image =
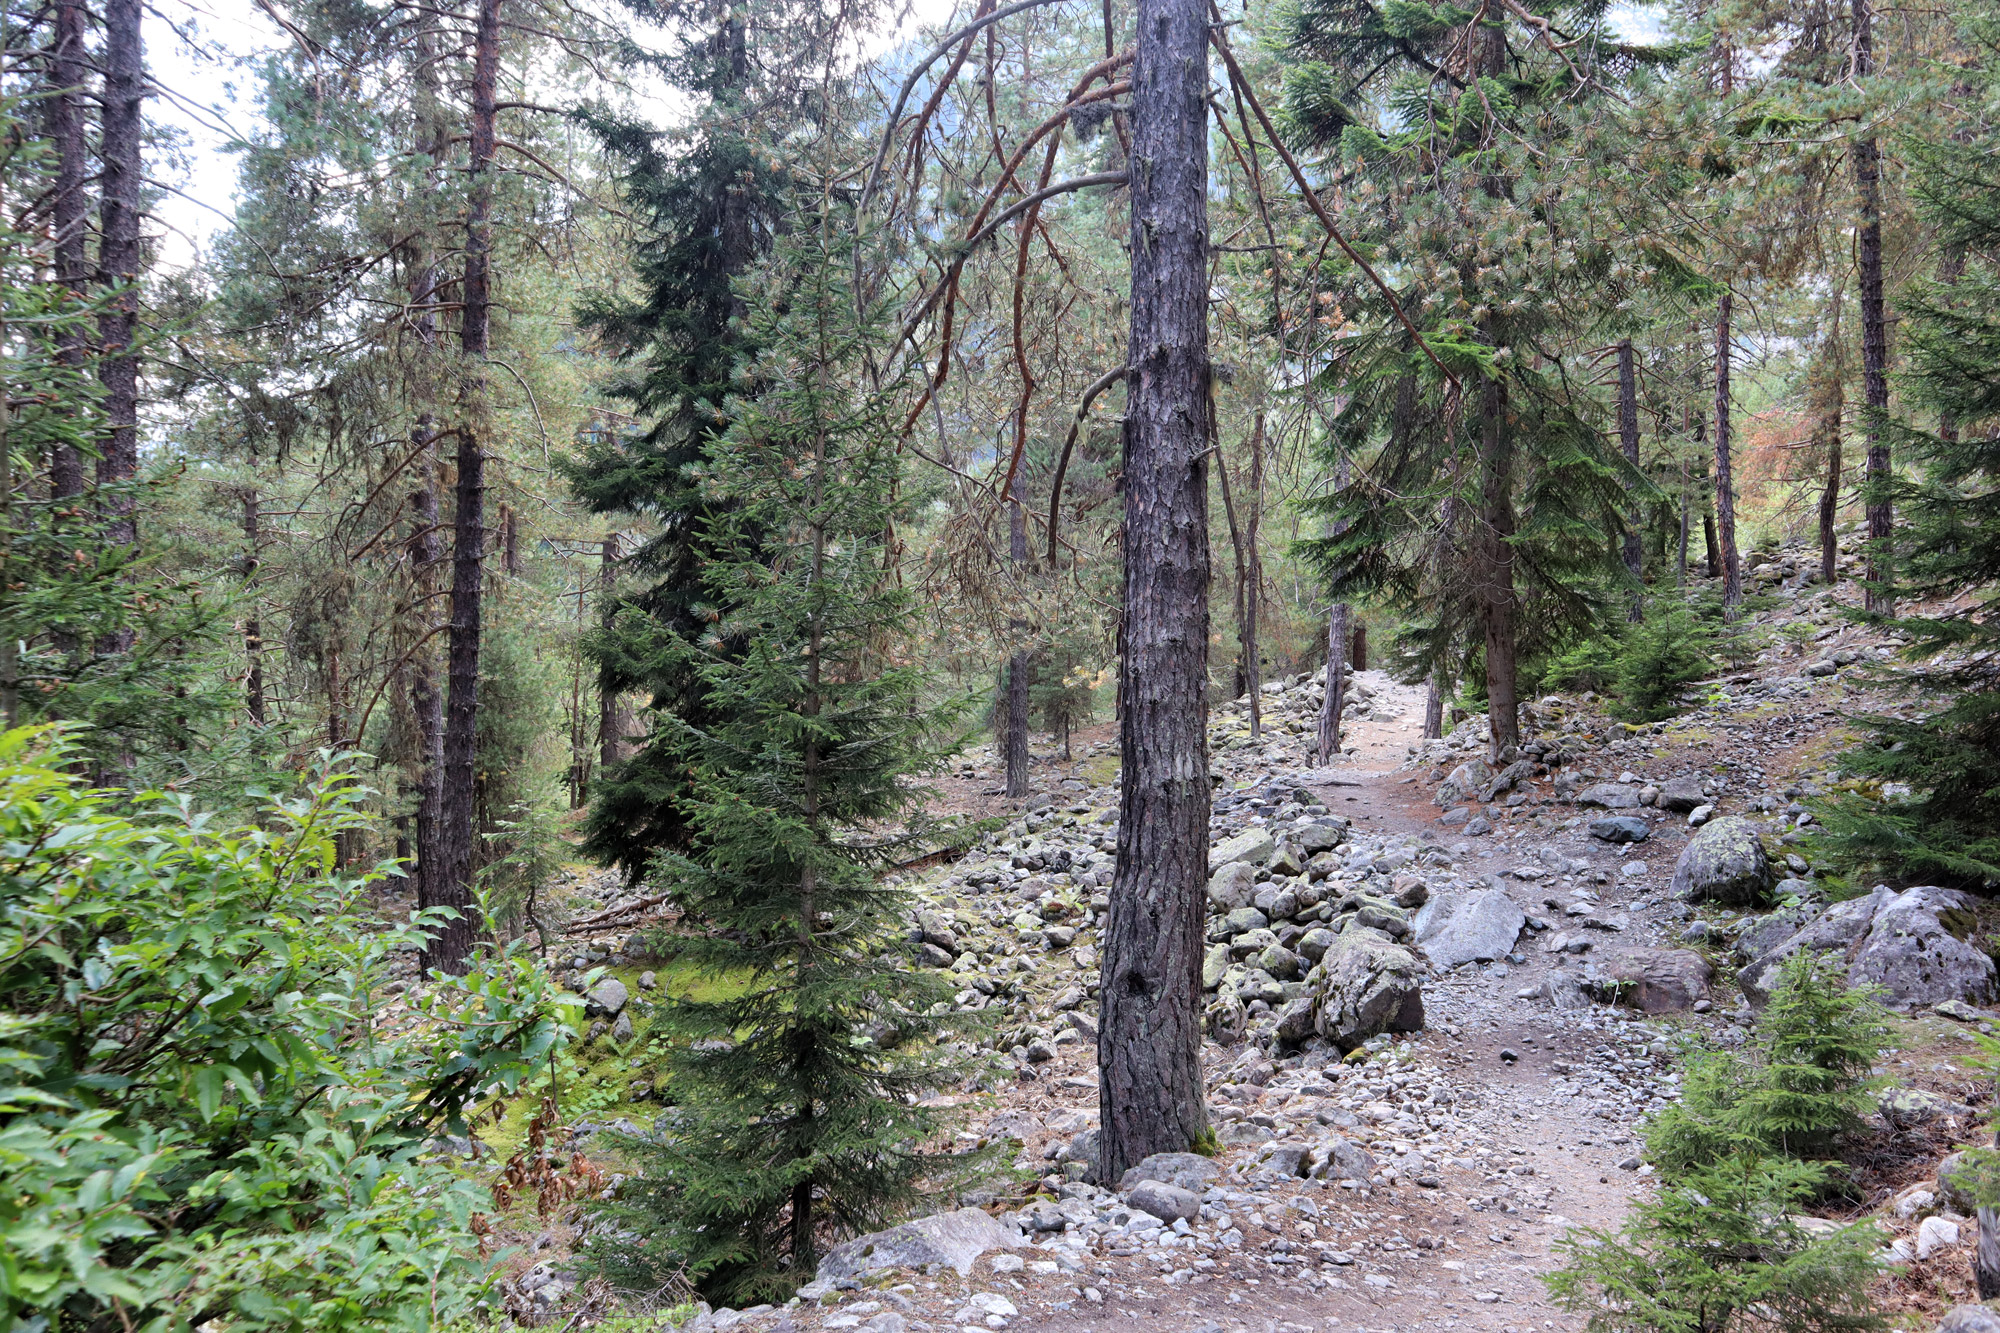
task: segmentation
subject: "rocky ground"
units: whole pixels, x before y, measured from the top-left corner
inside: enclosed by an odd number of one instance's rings
[[[1985,1093],[1963,1069],[1967,1025],[1999,996],[1982,946],[1983,904],[1882,894],[1830,911],[1800,843],[1846,717],[1885,698],[1867,670],[1891,651],[1839,617],[1849,591],[1814,589],[1776,556],[1755,580],[1774,594],[1751,628],[1765,643],[1678,720],[1634,728],[1607,718],[1590,697],[1540,699],[1526,709],[1523,750],[1489,766],[1481,718],[1424,742],[1422,693],[1371,671],[1353,677],[1342,756],[1328,768],[1309,760],[1321,690],[1309,677],[1270,683],[1254,738],[1243,701],[1215,710],[1207,1067],[1219,1156],[1161,1162],[1120,1183],[1089,1179],[1097,1094],[1092,995],[1116,830],[1116,758],[1108,729],[1078,734],[1069,762],[1046,761],[1005,829],[959,861],[912,871],[925,961],[959,980],[958,1004],[995,1014],[994,1075],[939,1099],[966,1111],[964,1142],[1008,1143],[1015,1176],[962,1200],[970,1209],[830,1262],[789,1308],[703,1314],[698,1327],[922,1333],[964,1328],[1244,1330],[1562,1329],[1582,1325],[1548,1303],[1541,1280],[1574,1227],[1614,1227],[1650,1174],[1639,1158],[1638,1123],[1677,1095],[1676,1054],[1684,1037],[1739,1044],[1753,1016],[1735,977],[1830,932],[1871,980],[1915,988],[1883,1072],[1894,1077],[1895,1132],[1863,1175],[1885,1232],[1886,1290],[1913,1312],[1969,1289],[1969,1227],[1934,1180],[1938,1155],[1968,1134]],[[953,809],[1005,812],[991,759],[975,755],[946,784]],[[521,1284],[551,1309],[568,1294],[558,1263],[542,1263]]]

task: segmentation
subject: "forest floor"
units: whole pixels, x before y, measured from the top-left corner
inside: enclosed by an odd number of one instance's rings
[[[968,1274],[900,1275],[806,1305],[709,1316],[705,1327],[910,1333],[1012,1328],[1067,1333],[1280,1333],[1464,1329],[1504,1333],[1583,1328],[1583,1319],[1552,1305],[1544,1281],[1575,1228],[1615,1231],[1651,1177],[1639,1160],[1642,1116],[1672,1100],[1683,1039],[1741,1045],[1753,1019],[1736,995],[1726,950],[1705,950],[1718,969],[1703,1004],[1655,1016],[1575,999],[1576,954],[1546,952],[1553,930],[1524,936],[1509,959],[1436,973],[1425,985],[1425,1030],[1381,1048],[1360,1068],[1283,1060],[1252,1075],[1256,1052],[1209,1046],[1210,1096],[1225,1128],[1218,1195],[1180,1242],[1049,1236],[1018,1252],[989,1251]],[[1220,794],[1286,783],[1311,790],[1360,837],[1428,849],[1456,873],[1503,885],[1527,913],[1573,922],[1588,905],[1592,964],[1680,949],[1692,912],[1667,893],[1674,862],[1691,832],[1683,818],[1666,814],[1642,843],[1613,847],[1588,836],[1581,813],[1554,797],[1489,808],[1490,834],[1442,825],[1430,789],[1443,772],[1421,759],[1422,692],[1368,671],[1373,700],[1344,730],[1345,753],[1328,769],[1311,763],[1309,711],[1275,699],[1261,740],[1219,718],[1215,758]],[[1827,782],[1829,757],[1847,742],[1853,716],[1894,700],[1866,669],[1819,672],[1808,661],[1879,661],[1884,646],[1839,618],[1850,589],[1768,600],[1758,619],[1771,647],[1674,722],[1631,728],[1589,715],[1589,700],[1539,701],[1529,716],[1550,730],[1568,713],[1565,747],[1585,743],[1585,779],[1705,777],[1719,783],[1718,813],[1773,810]],[[1917,1219],[1889,1215],[1896,1193],[1935,1176],[1938,1157],[1970,1139],[1991,1093],[1968,1068],[1973,1038],[1963,1027],[1925,1013],[1896,1019],[1879,1074],[1956,1102],[1966,1114],[1873,1141],[1857,1175],[1861,1197],[1832,1218],[1876,1217],[1888,1238],[1914,1235]],[[984,1133],[1022,1140],[1019,1176],[1030,1179],[1066,1138],[1097,1119],[1094,1043],[1068,1034],[983,1094],[947,1097]],[[1033,794],[1017,803],[1000,794],[994,760],[975,753],[939,785],[941,810],[979,816],[1116,808],[1116,731],[1101,725],[1074,734],[1066,762],[1039,743]],[[1363,1184],[1274,1176],[1257,1170],[1261,1143],[1226,1131],[1256,1125],[1355,1125],[1331,1098],[1364,1114],[1357,1136],[1391,1171]],[[1885,1274],[1882,1294],[1910,1328],[1972,1292],[1968,1250],[1963,1244]],[[1095,972],[1082,936],[1068,958],[1050,954],[1021,1004],[1054,1032],[1064,1021],[1054,992]],[[1430,1126],[1386,1122],[1404,1085],[1434,1090],[1416,1113]],[[972,886],[935,874],[925,887],[947,908]],[[1089,1186],[1063,1186],[1062,1196],[1091,1203]]]

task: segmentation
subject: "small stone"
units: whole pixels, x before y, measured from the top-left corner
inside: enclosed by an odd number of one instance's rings
[[[657,978],[655,973],[649,970],[641,973],[638,979],[638,985],[643,990],[651,991],[657,988]]]

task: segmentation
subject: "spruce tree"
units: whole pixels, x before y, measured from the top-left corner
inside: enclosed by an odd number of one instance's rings
[[[1901,487],[1898,503],[1907,523],[1900,546],[1897,593],[1924,610],[1889,622],[1904,638],[1915,708],[1863,719],[1870,738],[1842,761],[1860,789],[1821,811],[1832,849],[1865,873],[1978,887],[2000,882],[2000,619],[1994,613],[2000,577],[2000,363],[2000,134],[1989,115],[1979,115],[1953,138],[1906,143],[1919,208],[1936,227],[1939,248],[1964,256],[1954,282],[1917,284],[1902,308],[1906,364],[1901,400],[1912,416],[1894,424],[1894,438],[1921,473]],[[2000,91],[1993,60],[2000,49],[2000,9],[1988,1],[1968,18],[1966,39],[1973,52],[1962,73],[1964,103],[1990,108]]]
[[[871,388],[865,353],[883,334],[879,308],[855,310],[851,218],[833,203],[814,199],[744,292],[756,357],[743,366],[745,394],[729,401],[730,424],[693,471],[707,515],[701,537],[699,635],[665,648],[711,704],[705,720],[663,715],[655,741],[687,775],[688,849],[657,856],[650,873],[702,925],[681,956],[706,976],[730,979],[741,993],[725,1000],[670,1000],[665,1020],[679,1040],[662,1083],[676,1110],[659,1136],[629,1145],[645,1168],[614,1212],[644,1243],[606,1245],[595,1258],[613,1279],[650,1289],[682,1266],[706,1294],[739,1303],[782,1298],[813,1273],[823,1239],[874,1227],[915,1196],[937,1159],[926,1149],[937,1123],[914,1099],[945,1075],[929,1041],[948,1020],[949,986],[913,966],[902,921],[910,900],[876,875],[919,830],[920,779],[952,742],[955,709],[932,702],[926,673],[897,654],[917,608],[885,564],[884,539],[901,505],[892,384]]]

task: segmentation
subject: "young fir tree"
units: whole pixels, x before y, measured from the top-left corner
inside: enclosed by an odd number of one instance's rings
[[[1990,113],[2000,95],[2000,6],[1976,5],[1965,35],[1973,54],[1959,75],[1964,105],[1979,108],[1962,133],[1941,141],[1907,143],[1919,207],[1938,228],[1938,244],[1958,263],[1939,265],[1953,281],[1918,284],[1902,304],[1903,403],[1936,424],[1929,430],[1905,420],[1895,431],[1905,457],[1921,464],[1921,476],[1903,487],[1897,503],[1905,522],[1898,593],[1925,610],[1892,622],[1906,638],[1906,656],[1923,664],[1908,678],[1923,710],[1920,716],[1864,718],[1872,736],[1843,760],[1847,773],[1863,781],[1862,791],[1821,811],[1831,846],[1868,874],[1978,886],[2000,882],[2000,618],[1995,613],[2000,574],[2000,354],[2000,137]]]
[[[742,991],[726,1001],[671,1001],[666,1020],[681,1038],[663,1089],[679,1110],[665,1135],[630,1145],[645,1167],[614,1213],[644,1244],[604,1246],[595,1259],[614,1280],[651,1288],[682,1267],[705,1293],[738,1304],[782,1298],[813,1273],[823,1239],[874,1227],[915,1196],[937,1158],[927,1150],[937,1123],[911,1096],[946,1076],[933,1050],[951,988],[913,966],[902,929],[908,896],[875,876],[905,840],[881,831],[915,815],[924,791],[915,783],[951,742],[954,710],[931,701],[926,673],[899,656],[915,607],[885,564],[883,540],[898,509],[900,467],[890,388],[871,388],[864,354],[883,329],[876,309],[856,319],[849,219],[834,204],[812,201],[745,293],[756,357],[742,368],[748,389],[695,473],[709,514],[702,541],[703,634],[674,649],[713,708],[704,722],[668,718],[673,759],[687,774],[688,851],[657,856],[650,872],[702,926],[682,957]]]
[[[1648,1155],[1668,1179],[1708,1167],[1737,1152],[1772,1153],[1794,1158],[1828,1157],[1841,1136],[1858,1130],[1871,1106],[1869,1074],[1887,1036],[1879,1006],[1869,991],[1848,988],[1840,960],[1829,954],[1803,951],[1786,960],[1745,1057],[1726,1051],[1706,1052],[1689,1059],[1682,1098],[1653,1119],[1646,1133]]]

